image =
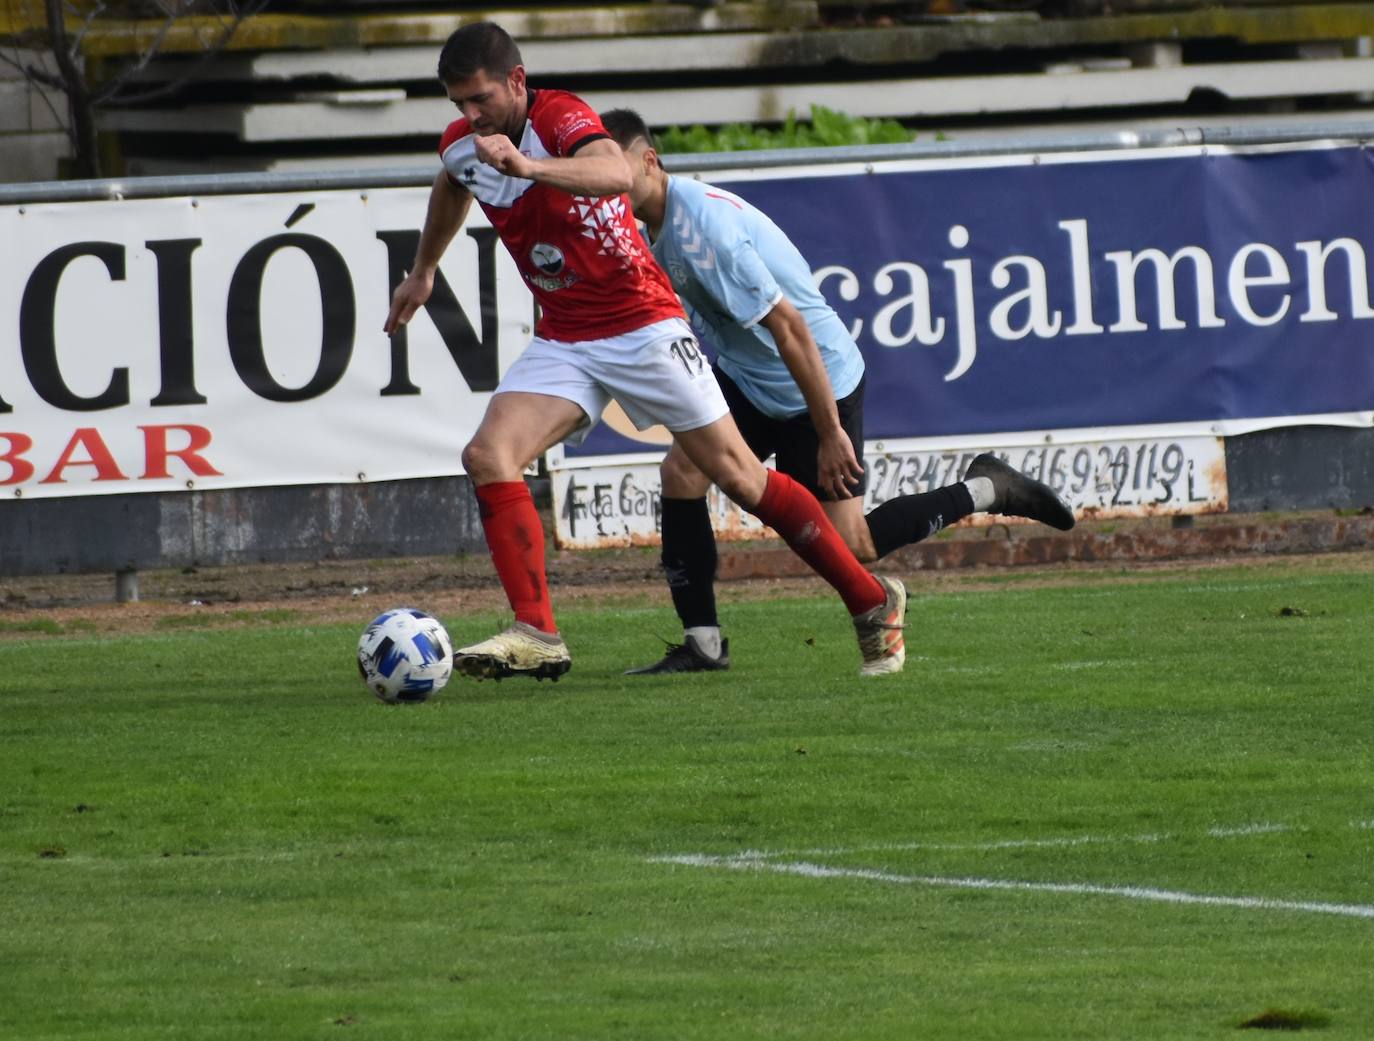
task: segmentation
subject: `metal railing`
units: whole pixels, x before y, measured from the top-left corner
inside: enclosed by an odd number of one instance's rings
[[[727,169],[758,169],[791,166],[1034,154],[1215,145],[1237,147],[1324,140],[1353,142],[1364,145],[1374,140],[1374,116],[1366,120],[1238,127],[1187,127],[1107,131],[1009,133],[1005,136],[967,141],[920,141],[901,144],[716,153],[672,154],[662,157],[669,172],[703,172]],[[279,192],[359,190],[429,185],[438,170],[436,164],[351,171],[225,173],[75,181],[54,181],[0,185],[0,205]]]

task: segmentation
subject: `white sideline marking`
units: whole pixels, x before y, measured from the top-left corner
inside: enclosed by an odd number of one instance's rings
[[[1009,839],[970,843],[932,842],[895,843],[782,851],[747,850],[738,856],[761,859],[795,856],[833,856],[864,852],[941,851],[993,851],[1026,848],[1057,848],[1119,843],[1152,844],[1176,840],[1185,836],[1177,833],[1145,833],[1132,835],[1089,835],[1054,837],[1039,839]],[[1263,822],[1229,827],[1213,826],[1204,833],[1210,838],[1227,838],[1286,833],[1296,829],[1284,824]],[[1374,828],[1374,821],[1352,823],[1352,827]]]
[[[1145,887],[1078,883],[1033,882],[984,878],[904,875],[872,869],[833,867],[806,862],[773,862],[746,855],[725,857],[700,854],[651,857],[651,862],[676,864],[693,867],[714,867],[740,871],[759,871],[815,878],[857,879],[895,884],[908,884],[978,890],[994,890],[1085,895],[1101,895],[1157,902],[1240,908],[1250,910],[1284,910],[1374,919],[1374,906],[1236,896],[1213,896]]]
[[[1281,824],[1265,823],[1254,823],[1246,825],[1233,827],[1213,827],[1208,829],[1207,835],[1218,838],[1239,836],[1284,833],[1293,830],[1289,826]]]
[[[946,842],[921,842],[878,844],[847,847],[815,848],[789,851],[746,850],[738,856],[759,860],[793,856],[832,856],[863,852],[944,851],[991,851],[1026,848],[1044,848],[1071,847],[1122,842],[1153,843],[1169,840],[1174,837],[1167,834],[1143,834],[1132,836],[1100,836],[1090,835],[1059,837],[1040,839],[1013,839],[968,843]]]

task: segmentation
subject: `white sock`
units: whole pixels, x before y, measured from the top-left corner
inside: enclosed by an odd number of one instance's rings
[[[709,626],[701,626],[684,629],[684,638],[691,636],[702,653],[712,658],[719,658],[721,654],[721,637],[719,627]]]
[[[996,500],[995,491],[991,479],[984,477],[974,477],[963,482],[972,500],[974,512],[984,512],[990,509]]]

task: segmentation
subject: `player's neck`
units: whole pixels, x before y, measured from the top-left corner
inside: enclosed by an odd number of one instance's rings
[[[518,101],[515,111],[512,113],[511,122],[504,132],[511,141],[518,144],[523,136],[523,130],[528,118],[528,113],[533,100],[534,91],[528,90]]]
[[[640,216],[648,229],[650,241],[658,241],[665,219],[669,176],[661,171],[659,176],[654,179],[654,189],[642,204]]]

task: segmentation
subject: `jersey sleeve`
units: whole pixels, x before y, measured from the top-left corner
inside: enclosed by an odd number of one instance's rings
[[[693,276],[722,309],[744,329],[757,325],[777,304],[784,294],[760,255],[752,238],[743,226],[731,220],[731,212],[721,208],[733,205],[727,200],[707,200],[696,221],[696,235],[689,234],[679,242],[682,256],[692,270]]]
[[[441,160],[450,147],[457,141],[471,132],[470,125],[466,119],[461,118],[449,124],[441,136],[438,149]],[[451,184],[462,187],[461,182],[454,178],[451,173],[446,173]]]
[[[560,157],[571,157],[582,146],[595,139],[609,137],[596,112],[578,97],[569,93],[545,91],[541,93],[541,103],[531,119],[534,129],[553,155]]]

